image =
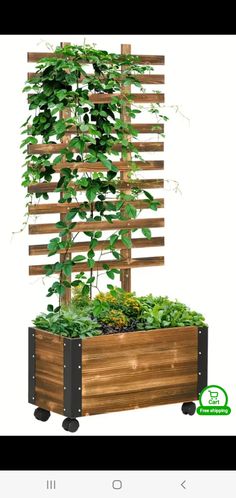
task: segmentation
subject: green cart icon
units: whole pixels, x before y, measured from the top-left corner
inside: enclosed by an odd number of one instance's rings
[[[209,404],[219,404],[218,395],[219,397],[219,392],[215,391],[213,391],[209,390],[208,392],[210,393],[210,397]]]

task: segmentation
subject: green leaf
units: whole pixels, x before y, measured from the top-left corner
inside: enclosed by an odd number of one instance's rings
[[[107,284],[107,288],[110,290],[113,290],[114,288],[114,286],[110,284]]]
[[[106,272],[107,276],[111,279],[114,280],[115,278],[115,276],[113,270],[110,270]]]
[[[79,182],[81,186],[86,188],[88,186],[89,182],[88,178],[84,177],[82,177]]]
[[[137,210],[136,209],[133,205],[129,204],[128,203],[125,207],[125,211],[126,213],[129,217],[130,218],[136,218],[137,214]]]
[[[132,249],[132,243],[131,239],[123,235],[121,238],[122,242],[126,245],[126,247],[130,249],[131,247]]]
[[[95,263],[94,259],[90,258],[88,258],[87,262],[90,269],[92,269],[94,267]]]
[[[107,178],[109,182],[111,180],[116,176],[117,172],[115,171],[110,170],[107,174]]]
[[[58,90],[56,93],[56,95],[60,102],[61,101],[65,98],[65,97],[67,93],[67,90],[61,89],[63,90]]]
[[[97,231],[94,233],[94,237],[97,239],[102,237],[102,231]]]
[[[121,258],[121,257],[120,253],[114,250],[112,250],[112,255],[118,260],[122,259]]]
[[[63,265],[63,272],[68,278],[71,275],[72,271],[73,262],[71,261],[66,261]]]
[[[63,157],[63,155],[61,154],[59,155],[58,155],[54,158],[53,163],[55,165],[61,162]]]
[[[89,126],[86,124],[81,124],[80,126],[80,130],[83,132],[85,132],[89,130]]]
[[[77,208],[73,208],[73,209],[68,212],[67,212],[66,216],[66,220],[69,221],[70,221],[75,217],[78,212],[78,209]]]
[[[66,130],[66,126],[64,120],[59,120],[54,124],[54,128],[57,134],[60,134],[65,132]]]
[[[109,241],[109,242],[111,246],[115,244],[117,241],[119,237],[119,236],[114,234],[110,236]]]
[[[151,203],[150,201],[149,208],[155,211],[157,211],[158,207],[160,206],[160,202],[158,201],[152,201]]]
[[[148,199],[152,201],[153,201],[153,197],[148,191],[144,190],[143,191],[143,192]]]
[[[24,147],[25,145],[29,143],[33,144],[37,144],[38,142],[38,141],[35,137],[29,136],[31,137],[28,137],[22,141],[20,148]]]
[[[49,276],[53,274],[54,272],[54,265],[46,265],[45,264],[44,269],[46,273],[46,276]]]
[[[98,242],[98,240],[96,239],[92,239],[90,243],[90,248],[93,249],[97,246]]]
[[[98,152],[97,156],[105,167],[106,167],[110,170],[115,172],[119,171],[118,167],[114,166],[110,160],[102,153]]]
[[[81,284],[81,281],[76,279],[72,282],[71,281],[71,286],[74,287],[76,287]]]
[[[89,201],[89,202],[93,202],[95,200],[97,193],[97,187],[95,186],[91,186],[87,188],[86,192],[86,196]]]
[[[48,310],[46,311],[53,312],[54,308],[52,304],[48,304],[47,309]]]
[[[61,228],[66,228],[67,226],[65,222],[64,221],[60,221],[58,222],[57,222],[55,226],[60,229]]]
[[[84,285],[82,291],[82,296],[87,296],[89,294],[90,290],[90,289],[89,285]]]
[[[87,279],[87,284],[91,284],[95,281],[95,277],[91,277]]]
[[[105,263],[104,262],[103,267],[105,270],[109,270],[109,265]]]
[[[148,239],[151,239],[152,236],[151,231],[149,228],[142,228],[142,232],[144,236]]]
[[[73,262],[77,263],[76,262],[84,261],[86,258],[86,257],[81,255],[78,255],[73,258]]]

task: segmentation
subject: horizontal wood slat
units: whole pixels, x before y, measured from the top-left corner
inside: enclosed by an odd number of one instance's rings
[[[34,215],[61,213],[65,213],[72,208],[78,207],[83,203],[55,203],[51,204],[30,204],[28,210],[29,214]],[[149,209],[148,201],[142,200],[136,200],[134,201],[129,201],[129,203],[139,209]],[[164,208],[164,198],[153,199],[160,203],[157,209]],[[88,211],[91,211],[91,206],[88,202],[88,206],[83,210]],[[111,202],[117,205],[117,199]]]
[[[75,227],[72,230],[72,232],[79,232],[98,230],[113,230],[131,228],[140,228],[147,227],[152,228],[159,227],[164,227],[164,218],[150,218],[140,219],[136,219],[120,220],[116,220],[111,223],[106,221],[90,222],[82,222],[76,223]],[[40,234],[44,234],[59,233],[62,229],[57,228],[54,223],[49,223],[45,224],[39,224],[29,225],[29,235]]]
[[[130,94],[130,97],[133,102],[138,103],[144,104],[147,103],[164,103],[165,99],[165,97],[163,93],[132,93],[134,94]],[[89,100],[95,104],[97,104],[108,103],[112,101],[113,97],[116,97],[124,99],[124,95],[123,95],[116,93],[111,94],[105,93],[101,94],[95,93],[93,94],[89,94]],[[30,103],[30,97],[35,94],[28,94],[28,100]]]
[[[150,123],[144,124],[140,123],[134,124],[136,123],[131,123],[133,128],[139,132],[139,134],[144,133],[155,133],[157,134],[164,133],[164,124]],[[75,134],[76,132],[76,127],[74,126],[72,126],[68,129],[67,134]],[[115,133],[115,129],[112,129],[112,133]]]
[[[107,167],[106,167],[100,162],[93,162],[95,163],[87,162],[62,162],[52,167],[56,173],[60,172],[62,168],[76,169],[81,172],[90,172],[103,171],[107,171]],[[158,161],[145,161],[147,162],[139,161],[128,162],[122,161],[112,161],[112,164],[118,167],[120,171],[128,171],[132,170],[132,166],[135,165],[141,170],[145,171],[156,170],[164,170],[164,161],[160,160]]]
[[[27,149],[29,154],[54,154],[58,153],[65,148],[65,144],[30,144]],[[160,151],[160,152],[164,151],[164,142],[133,142],[133,144],[139,152],[140,151],[146,152],[153,151]],[[121,152],[122,148],[122,144],[117,144],[113,146],[113,150]],[[78,153],[78,149],[72,148],[71,151]],[[87,150],[85,147],[85,151]]]
[[[160,179],[158,180],[152,179],[148,179],[150,180],[136,180],[131,182],[119,181],[117,185],[117,189],[122,190],[130,187],[145,188],[151,189],[156,188],[164,188],[164,180]],[[46,183],[48,182],[42,182],[44,183],[35,184],[28,187],[28,192],[30,193],[43,192],[54,192],[57,187],[57,183],[55,182]],[[76,190],[81,191],[82,189],[76,186]]]
[[[136,80],[143,84],[165,84],[165,75],[161,74],[149,74],[139,75],[135,74],[132,76],[134,76]],[[28,80],[29,80],[35,76],[37,76],[37,73],[35,72],[29,72],[28,75]],[[78,79],[78,82],[82,82],[85,77],[86,76],[82,76],[82,77]],[[87,75],[89,76],[93,76],[93,74],[91,73]],[[105,79],[101,77],[100,80]]]
[[[165,63],[165,57],[161,55],[138,55],[132,54],[132,56],[139,57],[137,64],[142,65],[164,65]],[[27,55],[27,61],[30,62],[37,62],[42,58],[65,58],[63,55],[50,52],[28,52]],[[87,61],[84,61],[80,60],[80,63],[84,63],[83,62],[87,64]],[[122,57],[121,55],[121,59],[122,61]]]
[[[115,260],[109,260],[99,261],[95,262],[94,271],[104,270],[103,264],[108,264],[111,269],[117,268],[115,269],[139,268],[153,266],[160,266],[164,265],[164,259],[163,255],[158,257],[136,258],[132,258],[130,261],[120,260],[121,261]],[[29,267],[29,275],[32,276],[41,275],[45,274],[44,265],[33,265]],[[90,271],[90,269],[86,263],[80,263],[73,266],[73,274],[81,271]]]
[[[164,237],[154,237],[150,239],[142,238],[136,238],[132,239],[132,248],[156,247],[164,246]],[[29,256],[35,256],[48,254],[48,249],[46,244],[42,245],[29,245]],[[89,251],[90,247],[88,242],[77,242],[79,243],[74,243],[72,248],[70,249],[69,253],[81,252],[85,252]],[[105,240],[101,240],[93,250],[98,251],[108,248],[109,241]],[[123,249],[127,246],[125,246],[120,239],[114,245],[116,249]],[[57,252],[61,254],[66,253],[66,250],[61,250]]]

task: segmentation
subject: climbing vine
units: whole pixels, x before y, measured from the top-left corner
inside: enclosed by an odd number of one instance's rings
[[[102,230],[91,230],[82,232],[89,238],[89,249],[86,256],[79,254],[69,258],[70,250],[81,232],[75,232],[76,223],[75,219],[90,222],[106,221],[112,224],[114,220],[136,219],[140,212],[132,203],[144,194],[148,209],[157,210],[158,204],[150,193],[135,184],[135,175],[138,168],[134,160],[144,161],[131,138],[135,139],[138,133],[133,126],[122,119],[122,111],[131,118],[135,118],[141,111],[132,101],[130,93],[127,93],[127,86],[133,85],[142,87],[136,76],[151,70],[150,66],[139,65],[138,56],[113,54],[87,45],[81,46],[72,45],[55,49],[54,57],[43,58],[39,61],[35,75],[28,81],[23,91],[28,92],[29,109],[31,114],[22,126],[26,136],[21,145],[26,155],[22,186],[28,187],[40,183],[51,182],[56,165],[60,165],[60,177],[56,184],[55,190],[59,195],[58,203],[73,203],[73,207],[69,208],[63,219],[55,224],[60,234],[51,239],[48,245],[48,257],[64,252],[62,257],[58,262],[44,266],[47,277],[59,272],[59,278],[49,287],[47,297],[56,294],[63,295],[67,287],[82,286],[83,295],[91,294],[92,287],[97,285],[93,270],[95,263],[95,250],[102,235]],[[119,229],[107,238],[106,250],[118,261],[121,257],[120,252],[116,250],[116,244],[119,239],[127,248],[131,248],[132,244],[128,229]],[[119,169],[109,157],[121,154],[124,161],[132,155],[129,172],[129,195],[122,190],[119,175]],[[37,154],[31,153],[30,144],[54,144],[69,136],[57,155],[48,153]],[[157,122],[154,126],[156,132],[162,135],[160,124],[169,118],[161,114],[160,104],[152,104],[148,110],[157,117]],[[81,171],[82,163],[101,163],[108,170],[89,173]],[[83,270],[75,275],[74,280],[70,281],[75,265],[85,261],[91,272],[89,278]],[[110,103],[93,103],[90,94],[111,94]],[[109,278],[113,280],[119,271],[104,263],[103,268]],[[32,203],[34,197],[48,199],[47,192],[41,191],[27,195]],[[145,227],[142,231],[147,238],[151,237],[151,230]],[[88,65],[93,66],[93,74],[87,69]],[[86,200],[81,200],[81,194],[85,194]]]

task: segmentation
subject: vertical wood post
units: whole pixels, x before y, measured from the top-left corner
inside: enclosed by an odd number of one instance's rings
[[[120,271],[121,286],[125,291],[130,292],[131,290],[131,269],[125,269]],[[131,259],[131,249],[122,249],[120,252],[121,256],[128,261],[132,260]],[[131,44],[121,44],[121,54],[126,55],[131,53]],[[127,113],[124,105],[121,111],[121,117],[127,124],[131,121],[130,117]],[[122,93],[127,94],[131,93],[131,86],[126,85],[122,87]],[[129,179],[128,172],[121,172],[120,175],[121,180],[128,181]],[[129,151],[126,158],[122,153],[121,157],[122,160],[131,161],[131,154]],[[131,190],[127,189],[123,191],[127,194],[130,194]],[[130,230],[126,237],[131,237],[131,232]],[[121,67],[121,71],[126,69],[125,65]],[[131,141],[130,136],[127,136],[127,140]]]
[[[71,300],[71,288],[66,287],[65,292],[65,293],[61,298],[61,303],[64,304],[68,304]],[[60,119],[63,119],[68,118],[71,116],[71,112],[68,110],[64,110],[60,112]],[[68,142],[69,142],[71,137],[70,136],[65,134],[63,138],[62,136],[61,142],[67,146]],[[61,42],[60,44],[61,48],[63,48],[68,45],[70,45],[70,43],[66,42]],[[64,254],[60,254],[60,261],[62,264],[65,260],[65,256]],[[66,236],[61,238],[65,241],[71,239],[70,235]],[[60,216],[60,221],[64,221],[65,214],[61,213]],[[67,260],[71,259],[71,253],[68,253],[66,257]],[[71,282],[71,277],[68,277],[64,276],[66,281]],[[63,192],[60,193],[60,198],[64,197],[63,196]]]

